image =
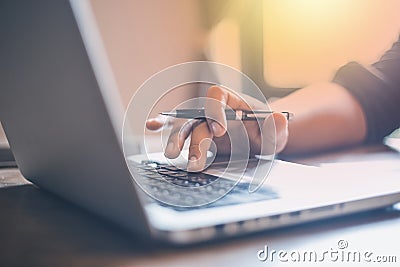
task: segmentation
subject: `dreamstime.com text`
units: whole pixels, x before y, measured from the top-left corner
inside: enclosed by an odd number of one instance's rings
[[[271,249],[266,245],[260,250],[257,253],[258,260],[262,262],[289,262],[293,263],[300,262],[363,262],[370,263],[374,262],[381,263],[396,263],[400,261],[400,257],[395,255],[378,255],[369,250],[354,250],[348,249],[348,242],[342,239],[337,242],[337,247],[323,251],[307,250],[302,251],[298,250],[277,250]]]

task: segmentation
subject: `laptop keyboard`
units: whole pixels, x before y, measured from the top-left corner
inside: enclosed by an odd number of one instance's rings
[[[186,206],[196,206],[190,190],[176,190],[175,186],[194,188],[202,187],[208,185],[205,189],[205,198],[209,198],[211,194],[220,196],[231,190],[231,191],[222,198],[210,204],[197,207],[195,208],[200,208],[220,206],[274,199],[278,197],[278,194],[270,188],[266,187],[262,187],[254,193],[249,193],[248,190],[249,183],[245,182],[239,182],[234,186],[235,182],[230,180],[203,173],[193,173],[182,170],[174,166],[153,161],[146,160],[138,163],[131,162],[131,166],[136,174],[135,178],[139,178],[141,186],[145,189],[150,189],[156,198],[161,195],[170,199],[177,198],[184,201]],[[159,202],[161,205],[170,207],[176,210],[186,210],[194,208],[184,208],[167,205]],[[211,185],[210,184],[218,179],[220,179],[218,183]]]

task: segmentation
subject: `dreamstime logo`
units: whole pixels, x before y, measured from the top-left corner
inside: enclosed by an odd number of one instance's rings
[[[339,240],[337,244],[339,249],[344,249],[348,247],[348,242],[345,240]]]
[[[326,250],[318,252],[314,250],[305,250],[301,251],[297,250],[278,250],[270,249],[266,244],[263,249],[262,249],[257,252],[257,257],[259,261],[266,262],[291,262],[295,263],[302,262],[354,262],[381,263],[396,263],[399,258],[395,255],[377,255],[373,252],[369,250],[348,250],[348,241],[342,239],[337,242],[337,248],[330,248]]]
[[[216,85],[239,95],[243,92],[261,101],[264,110],[270,110],[265,97],[254,82],[248,77],[239,71],[223,64],[205,61],[197,61],[175,65],[158,72],[143,83],[131,99],[125,113],[122,140],[124,154],[131,176],[143,191],[155,199],[169,205],[184,207],[194,207],[209,204],[223,197],[232,190],[245,174],[250,156],[250,145],[249,138],[245,123],[241,120],[229,121],[227,130],[225,135],[229,150],[228,159],[222,170],[220,166],[217,175],[217,179],[205,183],[201,176],[189,175],[195,182],[193,186],[188,186],[185,182],[183,176],[179,171],[185,171],[188,163],[188,157],[184,152],[185,144],[171,143],[183,151],[173,159],[163,157],[171,135],[184,135],[190,140],[186,129],[193,129],[200,123],[193,123],[193,120],[173,119],[164,118],[165,126],[157,133],[148,131],[145,127],[146,121],[161,112],[188,109],[203,109],[208,106],[225,105],[215,99],[203,96],[198,96],[200,91]],[[254,192],[262,185],[269,173],[272,165],[275,152],[275,127],[273,123],[267,136],[268,142],[263,142],[264,138],[261,136],[261,148],[270,147],[261,151],[268,151],[271,160],[258,163],[248,187],[249,192]],[[198,146],[206,145],[209,157],[203,157],[207,166],[212,162],[219,151],[214,138],[204,138]],[[160,143],[161,153],[153,153],[154,143]],[[258,131],[262,134],[261,124],[254,120],[252,128],[259,127]],[[206,119],[221,122],[205,111]],[[164,166],[173,166],[166,170],[159,171],[159,163]],[[141,166],[142,162],[150,163],[150,166]],[[230,182],[219,177],[230,177]],[[140,147],[141,151],[137,153],[134,147]],[[192,95],[183,100],[182,95]],[[234,109],[229,106],[225,106],[225,110]],[[158,166],[152,166],[152,161]]]

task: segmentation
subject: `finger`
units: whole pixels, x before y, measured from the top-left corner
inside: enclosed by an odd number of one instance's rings
[[[146,128],[149,130],[154,131],[158,131],[168,126],[170,126],[172,125],[172,121],[171,119],[167,117],[162,115],[158,115],[157,117],[149,119],[146,122]]]
[[[168,139],[167,145],[164,153],[166,157],[172,159],[177,158],[180,154],[184,145],[185,141],[190,134],[192,130],[199,122],[196,120],[190,120],[181,125],[176,125],[174,126]]]
[[[207,94],[207,100],[205,104],[206,113],[207,121],[209,127],[214,135],[214,136],[219,137],[225,134],[227,128],[227,124],[225,112],[225,108],[237,109],[244,110],[250,110],[250,107],[241,97],[222,88],[217,86],[213,86],[208,89]]]
[[[152,118],[146,121],[146,127],[147,129],[152,131],[156,131],[160,130],[163,126],[163,123],[159,121],[154,118]]]
[[[207,152],[210,147],[212,141],[213,135],[208,126],[207,122],[202,122],[193,128],[192,131],[191,141],[189,149],[189,161],[186,169],[190,172],[199,172],[205,169],[207,157]]]

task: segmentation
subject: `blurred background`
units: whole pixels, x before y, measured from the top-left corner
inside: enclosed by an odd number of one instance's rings
[[[166,1],[160,0],[92,0],[91,3],[121,95],[124,106],[128,104],[130,98],[141,84],[152,75],[166,67],[183,62],[195,60],[211,60],[226,64],[242,71],[253,79],[267,97],[281,97],[295,90],[314,82],[331,80],[336,70],[349,61],[357,61],[363,64],[370,64],[377,60],[391,45],[398,37],[400,26],[400,0],[295,0],[170,0]],[[186,94],[183,90],[179,97],[171,98],[171,102],[178,102],[191,96],[189,89]],[[0,130],[0,142],[4,142],[4,133]]]
[[[119,86],[123,92],[124,99],[129,98],[138,87],[151,75],[171,65],[191,60],[204,59],[220,62],[241,70],[252,78],[267,96],[281,96],[289,92],[287,89],[302,87],[314,82],[330,80],[339,67],[350,61],[357,61],[363,64],[370,64],[377,60],[391,45],[398,37],[400,30],[400,0],[351,0],[246,0],[171,0],[167,1],[157,0],[142,1],[122,0],[94,0],[92,3]]]

